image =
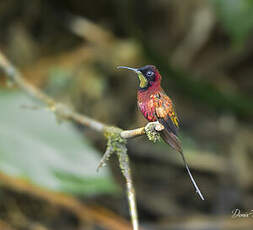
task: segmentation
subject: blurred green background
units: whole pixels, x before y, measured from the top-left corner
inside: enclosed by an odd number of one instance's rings
[[[26,79],[57,100],[66,104],[77,111],[107,124],[112,124],[124,129],[132,129],[146,124],[136,105],[137,80],[134,74],[115,69],[119,65],[138,67],[148,64],[156,65],[163,77],[163,88],[174,101],[181,124],[180,135],[188,162],[206,200],[202,202],[195,193],[179,156],[163,143],[152,144],[143,136],[127,141],[136,193],[140,223],[143,229],[170,230],[188,229],[201,230],[253,230],[253,141],[253,42],[253,0],[145,0],[141,1],[113,0],[82,1],[78,0],[0,0],[0,49],[22,73]],[[39,102],[28,97],[0,73],[0,230],[36,230],[131,229],[124,179],[119,169],[117,158],[113,156],[108,166],[96,173],[96,168],[106,147],[106,141],[102,135],[78,124],[59,120]],[[235,211],[245,215],[232,216]]]

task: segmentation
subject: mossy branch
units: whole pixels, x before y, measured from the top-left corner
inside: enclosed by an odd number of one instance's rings
[[[126,148],[127,139],[146,134],[151,141],[156,142],[159,138],[159,131],[163,130],[163,126],[157,122],[151,122],[146,125],[147,126],[131,130],[123,130],[117,127],[109,126],[86,116],[78,113],[73,110],[67,106],[61,103],[56,102],[55,100],[44,93],[39,89],[31,84],[23,78],[21,73],[12,65],[4,55],[0,51],[0,70],[2,70],[9,79],[28,94],[33,97],[43,102],[56,115],[57,119],[66,120],[71,120],[88,127],[96,131],[104,134],[108,141],[106,151],[99,164],[97,170],[105,165],[111,154],[116,153],[118,157],[119,161],[119,165],[124,176],[126,180],[128,200],[129,201],[130,213],[134,230],[139,230],[138,221],[134,188],[131,176],[131,171],[129,163],[129,159],[127,153],[127,146]]]
[[[122,130],[116,127],[108,127],[107,129],[106,127],[104,134],[108,141],[107,144],[107,148],[105,153],[99,164],[98,169],[103,166],[106,165],[106,162],[113,153],[117,154],[119,160],[119,164],[121,171],[124,176],[126,180],[127,190],[127,194],[129,203],[130,213],[134,230],[138,230],[138,220],[136,204],[135,196],[135,192],[132,180],[130,167],[129,160],[127,153],[127,149],[126,144],[127,144],[127,140],[121,136]]]

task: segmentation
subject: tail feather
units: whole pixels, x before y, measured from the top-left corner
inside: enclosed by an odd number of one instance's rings
[[[202,200],[204,200],[204,198],[194,179],[191,173],[184,155],[181,145],[181,143],[177,137],[177,136],[165,129],[161,133],[161,135],[164,141],[169,144],[172,148],[179,152],[182,158],[188,174],[189,174],[191,180],[194,186],[196,191],[199,195]]]
[[[181,142],[180,141],[177,137],[176,135],[175,135],[171,132],[166,129],[161,132],[161,135],[164,141],[169,144],[172,148],[179,152],[182,152]]]

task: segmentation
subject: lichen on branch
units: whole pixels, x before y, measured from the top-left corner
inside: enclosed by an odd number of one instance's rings
[[[161,142],[161,137],[159,132],[163,130],[164,128],[165,127],[158,122],[151,122],[147,124],[144,129],[145,129],[145,132],[149,140],[153,142],[153,143],[160,142]]]

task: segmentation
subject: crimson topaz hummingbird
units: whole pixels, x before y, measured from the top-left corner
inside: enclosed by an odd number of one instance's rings
[[[183,159],[186,169],[195,188],[201,199],[204,200],[204,198],[199,189],[190,171],[185,158],[182,150],[181,143],[178,138],[178,133],[179,123],[177,115],[172,100],[168,97],[164,91],[161,86],[161,81],[162,77],[156,67],[152,65],[147,65],[140,68],[133,68],[122,66],[117,67],[127,69],[133,71],[138,74],[139,84],[137,98],[138,106],[144,117],[150,122],[158,121],[165,128],[160,132],[161,136],[165,142],[171,146],[172,148],[180,153]]]

